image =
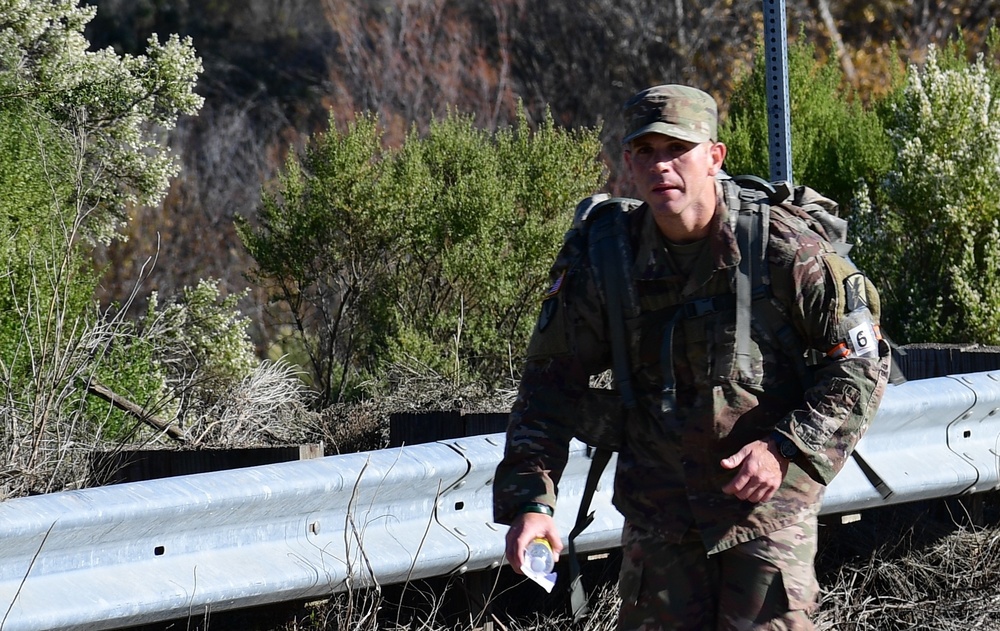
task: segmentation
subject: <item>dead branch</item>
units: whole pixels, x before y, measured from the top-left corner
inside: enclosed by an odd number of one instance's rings
[[[133,416],[142,422],[174,439],[179,442],[187,442],[188,438],[184,431],[164,420],[146,411],[142,407],[128,399],[117,394],[104,385],[93,379],[89,379],[85,384],[88,392],[100,398],[115,407]]]

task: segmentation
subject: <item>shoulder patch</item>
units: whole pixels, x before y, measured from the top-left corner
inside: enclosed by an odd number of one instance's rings
[[[564,268],[551,286],[543,295],[542,300],[547,300],[557,295],[561,288],[567,272]]]

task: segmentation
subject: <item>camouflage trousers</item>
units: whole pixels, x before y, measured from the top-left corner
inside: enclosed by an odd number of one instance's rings
[[[618,628],[622,631],[803,631],[815,629],[809,617],[814,610],[819,589],[814,568],[818,529],[814,518],[709,556],[699,538],[689,538],[676,544],[626,523],[622,535],[623,557],[618,588],[622,599]]]

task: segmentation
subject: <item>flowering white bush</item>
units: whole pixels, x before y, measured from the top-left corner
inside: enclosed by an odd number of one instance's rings
[[[246,293],[221,297],[216,280],[202,280],[195,288],[185,287],[178,298],[158,309],[158,296],[155,291],[150,299],[148,320],[160,351],[153,355],[158,363],[166,363],[168,379],[175,386],[190,379],[194,379],[193,386],[205,391],[225,390],[249,376],[258,363],[253,345],[247,333],[249,318],[241,315],[237,303]]]
[[[111,49],[91,51],[83,32],[96,13],[96,7],[77,6],[77,0],[1,0],[0,5],[0,110],[18,106],[51,123],[74,153],[75,200],[87,223],[83,236],[104,242],[113,239],[117,228],[126,220],[125,209],[128,203],[155,204],[164,196],[170,178],[177,173],[177,164],[156,133],[174,129],[178,115],[197,113],[204,100],[193,91],[202,66],[190,40],[171,35],[164,44],[151,36],[145,56],[118,55]]]
[[[1000,101],[993,96],[999,79],[995,69],[987,67],[982,56],[970,64],[952,56],[948,59],[932,46],[923,67],[911,67],[900,99],[896,103],[886,127],[895,149],[895,162],[871,203],[867,188],[860,189],[854,207],[861,254],[869,273],[881,278],[888,311],[907,342],[957,342],[1000,343],[1000,198],[996,193],[1000,180]]]

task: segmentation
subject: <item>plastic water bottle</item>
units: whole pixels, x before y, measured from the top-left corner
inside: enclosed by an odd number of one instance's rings
[[[546,575],[552,573],[554,566],[554,561],[551,547],[547,540],[543,538],[535,538],[527,547],[525,551],[525,565],[534,573],[542,575]]]

